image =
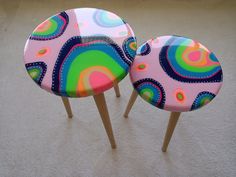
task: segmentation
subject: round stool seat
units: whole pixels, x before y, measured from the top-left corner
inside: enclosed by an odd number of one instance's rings
[[[74,97],[82,97],[99,94],[112,87],[124,78],[127,74],[134,58],[136,53],[136,40],[133,32],[130,26],[122,19],[113,13],[104,10],[91,8],[79,8],[65,11],[57,14],[49,18],[38,26],[36,28],[30,36],[25,46],[24,55],[24,60],[26,68],[30,76],[39,86],[48,91],[61,96]]]
[[[142,98],[151,104],[159,108],[170,111],[177,112],[191,111],[199,108],[211,101],[215,97],[222,85],[222,70],[220,64],[215,55],[200,43],[188,38],[179,36],[162,36],[155,39],[148,40],[138,48],[136,57],[131,68],[130,74],[131,80],[135,89]]]

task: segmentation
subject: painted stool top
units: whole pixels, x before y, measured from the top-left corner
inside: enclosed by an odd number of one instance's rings
[[[82,97],[99,94],[107,90],[120,81],[127,75],[136,53],[136,40],[133,32],[130,26],[124,20],[113,13],[104,10],[92,8],[79,8],[65,11],[57,14],[49,18],[35,28],[26,43],[24,53],[24,60],[26,69],[33,80],[42,88],[57,95],[71,97]]]
[[[205,105],[215,97],[222,85],[222,80],[223,78],[221,66],[215,55],[200,43],[188,38],[179,36],[162,36],[155,39],[148,40],[138,48],[136,57],[131,68],[130,75],[134,87],[142,98],[151,104],[159,108],[170,111],[182,112],[195,110]]]

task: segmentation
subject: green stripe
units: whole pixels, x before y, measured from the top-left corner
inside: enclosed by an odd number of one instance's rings
[[[82,53],[75,58],[71,64],[67,77],[66,89],[67,93],[71,96],[76,96],[75,90],[76,90],[79,78],[81,72],[86,69],[93,66],[103,66],[109,69],[113,75],[117,80],[121,80],[126,74],[126,71],[107,54],[101,51],[95,50],[91,50],[83,53]]]
[[[33,32],[33,35],[48,35],[52,34],[56,31],[58,26],[57,22],[53,19],[48,20],[52,23],[51,24],[50,28],[45,31],[41,32],[37,31]]]
[[[210,71],[216,67],[217,65],[208,66],[204,66],[198,67],[189,65],[184,61],[182,55],[183,57],[183,53],[186,49],[188,44],[186,43],[188,42],[190,41],[188,41],[183,43],[182,42],[181,46],[178,47],[176,51],[175,57],[178,64],[180,66],[184,69],[188,71],[193,72],[202,73]]]

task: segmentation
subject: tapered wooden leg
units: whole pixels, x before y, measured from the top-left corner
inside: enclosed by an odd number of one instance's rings
[[[64,105],[67,112],[68,117],[70,118],[74,117],[73,116],[70,104],[69,99],[66,97],[61,97]]]
[[[95,95],[93,96],[99,112],[104,126],[110,142],[112,148],[115,149],[116,147],[116,145],[113,133],[112,126],[110,120],[109,114],[108,112],[106,103],[105,98],[103,93],[101,94]]]
[[[117,83],[115,83],[114,86],[115,94],[116,92],[116,97],[120,97],[120,92],[119,87]]]
[[[171,112],[170,119],[169,117],[169,122],[167,128],[164,141],[163,143],[162,150],[163,152],[167,152],[166,151],[168,147],[168,145],[170,141],[175,128],[178,120],[181,113],[182,112]]]
[[[138,95],[137,91],[135,90],[134,89],[131,95],[130,99],[126,108],[124,115],[125,118],[128,118],[128,115],[136,99]]]

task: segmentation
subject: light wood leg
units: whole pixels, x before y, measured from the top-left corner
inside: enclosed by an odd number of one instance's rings
[[[120,97],[120,92],[118,84],[115,83],[114,85],[114,89],[116,94],[116,97]]]
[[[125,118],[128,118],[128,115],[136,99],[138,95],[137,91],[135,90],[134,89],[131,95],[130,99],[126,108],[124,115]]]
[[[108,112],[106,103],[105,98],[103,93],[101,94],[95,95],[93,96],[99,112],[104,126],[110,142],[112,148],[115,149],[116,147],[116,145],[113,133],[112,126],[110,120],[109,114]]]
[[[69,118],[72,118],[73,116],[70,104],[69,99],[66,97],[61,97],[66,110],[67,114]]]
[[[175,128],[178,120],[181,113],[182,112],[171,112],[171,114],[169,120],[169,121],[166,132],[162,148],[163,153],[164,151],[165,153],[168,147],[168,145],[170,141]]]

